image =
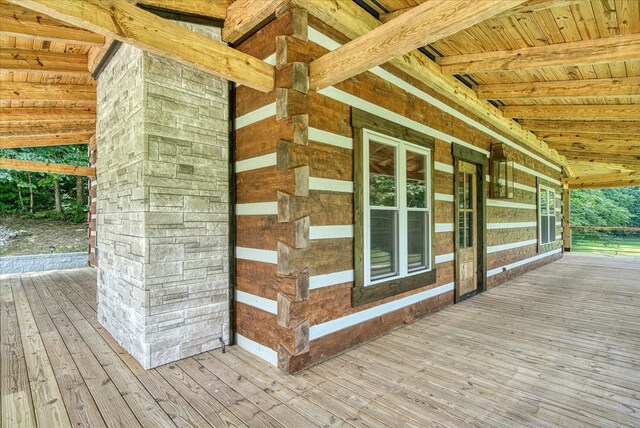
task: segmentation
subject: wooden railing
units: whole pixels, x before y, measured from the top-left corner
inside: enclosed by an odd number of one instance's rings
[[[609,227],[589,226],[570,226],[570,229],[575,230],[583,230],[604,231],[640,231],[640,227]]]

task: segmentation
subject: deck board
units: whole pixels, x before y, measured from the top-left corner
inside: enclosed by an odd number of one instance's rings
[[[263,361],[237,347],[229,347],[225,355],[216,350],[145,372],[97,322],[95,271],[88,269],[0,276],[0,377],[2,427],[67,425],[171,427],[180,426],[267,427],[445,427],[474,425],[504,427],[603,426],[640,427],[640,258],[569,254],[559,261],[527,273],[481,295],[403,327],[294,376],[285,375]]]

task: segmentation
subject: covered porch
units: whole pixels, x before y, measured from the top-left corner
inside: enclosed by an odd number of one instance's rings
[[[2,418],[10,426],[263,426],[278,427],[353,426],[357,427],[440,426],[638,426],[640,403],[640,259],[631,257],[568,254],[561,260],[532,271],[476,297],[398,329],[295,376],[285,374],[237,347],[209,352],[146,371],[109,336],[96,320],[96,277],[93,268],[0,277],[1,318],[0,322]]]

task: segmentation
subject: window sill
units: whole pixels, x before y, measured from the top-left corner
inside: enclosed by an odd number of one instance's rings
[[[420,274],[416,274],[401,278],[394,279],[368,286],[356,285],[352,290],[352,307],[360,306],[374,301],[379,300],[432,284],[436,282],[437,275],[435,267],[431,270]]]

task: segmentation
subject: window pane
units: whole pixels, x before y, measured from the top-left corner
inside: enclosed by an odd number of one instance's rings
[[[465,185],[465,174],[461,172],[458,175],[458,194],[459,208],[464,208]]]
[[[466,244],[466,248],[470,248],[473,247],[473,212],[469,211],[470,212],[466,212]]]
[[[549,216],[549,242],[554,242],[555,240],[555,216]]]
[[[545,244],[549,242],[549,217],[545,215],[541,217],[541,237],[542,241],[541,244]]]
[[[406,154],[407,180],[407,187],[406,191],[407,201],[407,207],[414,208],[427,208],[426,170],[426,157],[425,155],[407,151]]]
[[[370,240],[370,276],[373,281],[387,276],[394,276],[398,273],[397,234],[398,227],[397,222],[398,213],[394,210],[377,210],[373,209],[370,211],[371,217]]]
[[[369,175],[370,173],[369,185],[370,196],[369,201],[371,206],[396,206],[396,187],[395,164],[395,148],[391,146],[379,143],[374,141],[370,141],[369,152]]]
[[[552,214],[554,214],[555,206],[555,195],[554,191],[549,190],[549,209],[548,213],[551,215]]]
[[[541,215],[547,215],[548,211],[547,198],[547,190],[545,189],[540,189],[540,203]]]
[[[459,211],[458,219],[459,227],[459,247],[461,248],[465,248],[466,246],[466,239],[465,218],[465,212],[463,211]]]
[[[408,268],[409,272],[421,269],[427,266],[428,254],[426,250],[428,217],[428,213],[424,211],[409,211],[408,214],[407,240],[408,252]]]
[[[465,173],[465,200],[464,204],[465,208],[472,208],[471,193],[472,184],[471,182],[472,178],[471,174]]]

